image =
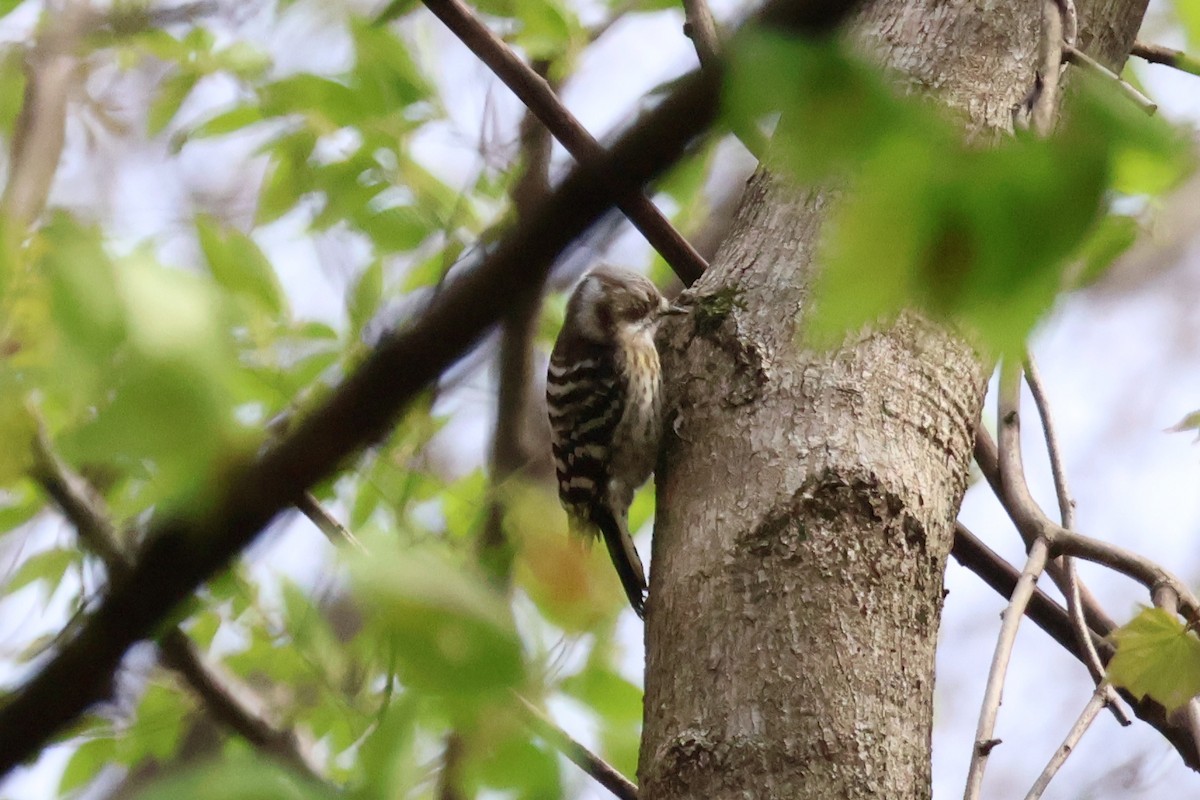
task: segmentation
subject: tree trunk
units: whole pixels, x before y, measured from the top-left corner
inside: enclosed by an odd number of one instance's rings
[[[695,290],[708,325],[696,325],[696,313],[667,331],[663,344],[666,381],[675,418],[658,475],[658,503],[647,630],[645,721],[638,774],[644,798],[929,798],[934,654],[941,608],[943,571],[965,482],[987,371],[969,347],[945,330],[909,314],[885,331],[864,333],[831,354],[808,352],[797,341],[798,321],[807,305],[813,253],[828,198],[817,191],[800,191],[765,173],[751,179],[730,237]],[[1033,86],[1039,31],[1039,2],[877,1],[856,22],[856,38],[875,57],[960,113],[974,138],[984,140],[1011,127],[1011,110]],[[1123,61],[1141,20],[1145,2],[1080,1],[1080,48],[1114,67]]]

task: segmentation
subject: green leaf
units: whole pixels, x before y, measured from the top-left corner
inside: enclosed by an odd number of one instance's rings
[[[376,258],[362,273],[348,296],[347,312],[352,331],[355,336],[359,335],[378,309],[383,291],[383,271],[382,262]]]
[[[1126,625],[1109,635],[1116,646],[1116,653],[1108,665],[1108,677],[1114,684],[1125,688],[1139,698],[1148,696],[1165,707],[1169,714],[1182,706],[1200,693],[1200,639],[1172,614],[1160,609],[1146,609]]]
[[[171,74],[162,81],[148,111],[147,122],[147,131],[150,136],[157,136],[175,116],[182,104],[190,94],[200,77],[199,73],[184,71]]]
[[[225,69],[246,80],[254,79],[262,76],[271,65],[271,59],[268,53],[248,42],[238,41],[214,54],[215,61],[221,69]]]
[[[30,584],[41,581],[46,581],[51,592],[58,586],[67,570],[80,559],[79,550],[54,548],[36,554],[27,558],[10,578],[5,588],[6,593],[13,593]]]
[[[512,0],[517,17],[522,23],[521,30],[513,39],[531,58],[551,60],[569,51],[574,37],[581,29],[578,19],[564,4],[550,0]]]
[[[159,266],[138,253],[123,261],[117,277],[118,314],[126,334],[120,359],[109,364],[110,397],[82,426],[64,436],[64,452],[77,460],[106,464],[123,459],[134,462],[150,458],[156,465],[155,489],[161,499],[179,490],[191,493],[203,490],[218,452],[231,445],[235,431],[230,384],[236,362],[227,334],[228,316],[211,284],[192,274]]]
[[[1080,263],[1081,267],[1074,279],[1074,285],[1078,287],[1088,286],[1103,277],[1114,262],[1132,246],[1141,232],[1141,227],[1134,217],[1122,215],[1108,215],[1100,221],[1082,243],[1072,260]]]
[[[218,797],[222,800],[331,800],[337,796],[312,783],[306,783],[293,772],[276,765],[272,759],[246,757],[227,760],[188,770],[160,781],[135,796],[139,800],[211,800]]]
[[[114,265],[104,250],[98,229],[80,226],[64,213],[56,213],[41,233],[46,247],[39,267],[50,277],[52,291],[52,305],[55,322],[73,345],[92,358],[106,358],[126,336],[125,311],[118,292]]]
[[[914,307],[971,331],[993,353],[1020,350],[1028,334],[1063,289],[1066,262],[1098,224],[1112,188],[1155,192],[1170,187],[1190,161],[1177,132],[1161,121],[1148,118],[1108,87],[1081,77],[1057,131],[1049,138],[1016,137],[984,150],[959,143],[955,126],[914,105],[886,98],[860,67],[848,69],[849,80],[827,73],[802,44],[773,44],[776,69],[789,62],[777,53],[805,54],[799,65],[823,77],[815,88],[801,79],[797,96],[773,102],[784,110],[775,145],[785,166],[797,177],[808,180],[832,170],[850,185],[832,211],[819,259],[821,266],[814,301],[804,317],[810,344],[834,345],[849,331]],[[853,132],[865,121],[837,109],[843,104],[858,109],[855,97],[874,110],[869,132]]]
[[[358,227],[372,239],[378,251],[385,253],[406,252],[415,249],[433,232],[431,226],[415,208],[399,206],[387,208],[377,212],[368,212],[355,217]]]
[[[113,764],[116,751],[116,743],[112,738],[100,737],[86,740],[77,747],[67,763],[59,783],[57,792],[59,796],[64,796],[91,783],[105,767]]]
[[[408,44],[386,27],[371,25],[363,20],[354,20],[351,26],[356,48],[356,60],[351,82],[364,107],[371,109],[377,116],[404,110],[413,104],[428,99],[432,93],[431,87],[410,55]]]
[[[290,211],[304,194],[313,191],[313,172],[308,163],[318,138],[312,131],[305,129],[283,137],[272,145],[271,150],[274,156],[271,167],[260,194],[257,222],[263,224],[277,219]]]
[[[4,74],[4,80],[0,82],[0,132],[10,136],[14,129],[16,120],[24,104],[26,77],[23,67],[24,48],[12,47],[0,53],[0,74]],[[4,0],[5,3],[13,0]]]
[[[44,507],[45,502],[41,493],[32,480],[21,480],[5,488],[0,494],[0,535],[11,531],[33,518]]]
[[[202,215],[196,218],[197,234],[210,271],[217,283],[233,294],[252,300],[275,320],[283,315],[285,307],[284,295],[273,267],[254,240],[245,234],[232,228],[222,228],[213,218]]]
[[[1173,5],[1175,11],[1187,34],[1189,45],[1194,49],[1200,47],[1200,4],[1192,0],[1174,0]]]
[[[214,638],[220,630],[223,623],[221,615],[215,611],[207,608],[201,610],[195,614],[187,621],[186,630],[189,638],[202,650],[206,650],[211,647]]]
[[[187,138],[205,138],[223,135],[235,132],[262,121],[266,118],[262,107],[258,105],[241,105],[215,115],[190,131]]]
[[[37,422],[26,406],[16,386],[0,388],[0,442],[4,442],[4,447],[0,451],[0,487],[16,483],[25,476],[27,470],[32,464],[32,454],[33,442],[37,432]]]
[[[563,680],[559,687],[564,693],[577,699],[596,711],[602,718],[615,723],[636,723],[642,719],[642,690],[617,673],[613,668],[593,658],[580,672]]]
[[[496,593],[484,577],[454,565],[444,555],[427,549],[411,548],[388,559],[375,552],[372,558],[357,560],[351,567],[361,594],[375,611],[376,621],[394,645],[397,675],[411,688],[435,694],[457,705],[478,703],[481,698],[517,684],[524,677],[520,643],[503,597]]]
[[[407,14],[419,5],[418,0],[393,0],[373,19],[373,24],[380,25],[398,18]]]
[[[512,792],[521,798],[554,798],[564,796],[556,754],[544,745],[530,740],[528,730],[520,727],[493,730],[487,740],[471,748],[480,753],[471,762],[473,780],[493,789]]]
[[[930,109],[916,100],[905,101],[897,97],[877,69],[847,54],[837,40],[806,40],[755,30],[737,37],[723,97],[723,114],[733,130],[756,126],[763,118],[779,117],[770,158],[802,181],[818,180],[857,165],[899,135],[923,139],[932,147],[947,143],[948,127],[939,125]]]
[[[358,766],[364,782],[357,794],[360,800],[386,800],[409,797],[420,772],[414,747],[416,720],[416,703],[410,695],[394,701],[380,716],[379,722],[363,744]]]
[[[1200,431],[1200,409],[1189,413],[1173,426],[1167,429],[1167,432],[1184,432],[1192,430]],[[1199,437],[1196,441],[1200,441]]]
[[[318,114],[326,124],[337,128],[354,126],[371,113],[372,109],[367,107],[358,93],[342,82],[312,74],[304,73],[290,76],[263,87],[260,93],[262,112],[269,116],[280,116],[295,113]]]

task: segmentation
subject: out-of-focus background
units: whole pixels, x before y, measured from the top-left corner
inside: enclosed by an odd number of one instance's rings
[[[406,14],[389,42],[375,41],[360,20],[380,10],[374,3],[218,1],[190,22],[165,28],[180,48],[152,39],[84,56],[68,105],[65,146],[47,203],[99,228],[113,259],[145,256],[170,267],[202,272],[220,258],[194,222],[244,235],[274,268],[295,340],[284,348],[277,332],[243,319],[238,337],[262,337],[264,356],[289,367],[312,358],[311,380],[333,382],[354,360],[346,352],[404,318],[429,291],[425,277],[469,261],[488,244],[478,239],[503,213],[524,108],[474,55],[422,8]],[[1148,233],[1103,281],[1061,299],[1036,332],[1032,344],[1051,396],[1081,530],[1155,558],[1194,586],[1200,573],[1200,451],[1191,434],[1166,431],[1200,405],[1200,239],[1194,236],[1198,191],[1193,184],[1147,208]],[[298,704],[293,721],[317,733],[316,751],[336,777],[371,736],[370,705],[393,687],[366,681],[346,700],[334,700],[336,684],[354,684],[356,664],[380,658],[338,614],[347,570],[311,522],[297,514],[280,522],[248,553],[231,584],[207,590],[214,608],[188,624],[230,671],[284,706]],[[328,508],[372,547],[392,528],[413,539],[481,524],[495,413],[496,372],[490,345],[457,366],[398,440],[364,461],[357,475],[322,488]],[[550,674],[549,710],[563,727],[633,773],[643,655],[640,622],[620,606],[601,553],[586,563],[608,621],[569,619],[558,628],[518,603],[517,627]],[[76,792],[80,797],[124,796],[140,769],[155,773],[202,734],[186,720],[195,708],[171,697],[180,688],[157,673],[151,648],[139,647],[127,660],[116,705],[102,709],[104,721],[51,748],[0,784],[0,798],[35,800]],[[581,46],[559,65],[569,72],[560,90],[565,104],[601,139],[634,118],[650,91],[695,67],[680,8],[570,2]],[[71,554],[72,528],[53,514],[39,512],[0,539],[0,684],[13,688],[42,663],[52,639],[103,587],[103,570]],[[1085,669],[1030,623],[1022,628],[1004,697],[985,797],[1022,797],[1093,691]],[[984,682],[1005,600],[951,561],[938,664],[933,796],[942,800],[961,794]],[[1052,798],[1200,797],[1200,781],[1156,731],[1138,721],[1125,730],[1104,714],[1045,795]],[[246,88],[301,75],[345,76],[365,49],[398,43],[430,83],[428,97],[397,116],[365,123],[332,100],[301,123],[285,114],[291,99],[331,89],[297,80],[275,94]],[[703,238],[725,222],[754,161],[736,142],[726,139],[674,178],[683,187],[702,186],[695,201],[683,190],[656,198],[689,234]],[[564,258],[553,276],[534,363],[539,372],[569,284],[590,265],[606,259],[668,279],[668,272],[637,233],[615,215],[596,228]],[[331,213],[336,166],[376,155],[363,147],[363,127],[401,141],[411,163],[382,153],[373,167],[398,188],[380,191],[375,209],[409,210],[356,226]],[[1133,59],[1128,74],[1159,104],[1159,113],[1192,129],[1200,119],[1200,78]],[[985,482],[968,491],[960,519],[1015,565],[1023,561],[1023,547]],[[48,20],[43,3],[23,2],[0,19],[5,79],[21,74],[20,58]],[[277,143],[294,129],[317,139],[310,159],[330,166],[327,185],[289,187],[280,170],[288,150]],[[1081,575],[1119,622],[1133,615],[1147,599],[1139,586],[1085,565]],[[1026,466],[1035,495],[1048,510],[1056,506],[1039,430],[1026,425]],[[1172,6],[1154,4],[1140,38],[1169,46],[1188,45]],[[605,797],[605,791],[562,762],[549,785],[572,797]],[[427,733],[411,746],[414,770],[428,776],[442,743]],[[139,488],[117,491],[115,513],[143,514],[153,505]],[[263,422],[288,404],[251,401],[245,422]],[[732,24],[747,9],[723,0],[712,5],[718,19]],[[13,488],[1,513],[18,513],[32,501]],[[549,172],[559,178],[572,162],[556,144]],[[262,121],[244,128],[227,111],[251,115],[257,107]],[[11,112],[20,101],[20,86],[0,91]],[[113,744],[136,725],[144,742]],[[346,660],[333,655],[338,640],[354,640]],[[264,180],[278,206],[263,214]],[[634,512],[644,522],[653,504],[643,496]],[[296,633],[297,621],[308,617],[320,631]],[[386,246],[375,225],[401,231]],[[279,397],[292,398],[297,387],[280,379]],[[557,757],[536,753],[531,763],[555,765]],[[637,541],[649,554],[649,524]],[[92,756],[79,757],[80,742],[92,743]],[[345,191],[368,184],[355,174]],[[40,568],[21,569],[43,553]]]

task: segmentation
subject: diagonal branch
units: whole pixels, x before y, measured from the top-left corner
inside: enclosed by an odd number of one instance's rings
[[[1141,58],[1149,62],[1168,66],[1200,77],[1200,60],[1183,51],[1177,50],[1163,46],[1136,41],[1131,50],[1131,55]]]
[[[690,143],[712,125],[718,112],[719,73],[690,74],[616,142],[604,158],[577,166],[533,216],[504,237],[478,267],[449,282],[414,322],[383,339],[340,387],[295,425],[294,429],[255,458],[229,463],[206,501],[179,513],[161,512],[152,523],[147,542],[126,579],[119,581],[66,645],[0,707],[0,774],[4,774],[40,749],[47,740],[108,693],[114,671],[130,646],[152,635],[172,609],[231,561],[272,519],[295,503],[301,493],[385,434],[403,408],[494,326],[522,289],[543,279],[556,255],[613,205],[613,195],[634,192],[682,157]],[[772,0],[759,20],[790,32],[813,35],[831,32],[857,5],[843,0]]]
[[[561,752],[586,773],[607,789],[619,800],[638,800],[638,787],[615,768],[594,754],[564,731],[525,698],[514,695],[521,711],[531,729]]]
[[[507,45],[482,24],[460,0],[423,0],[426,6],[478,57],[493,71],[542,122],[581,165],[594,164],[603,156],[604,148],[564,106],[549,83],[529,66]],[[691,285],[707,267],[707,262],[683,237],[640,189],[630,190],[617,186],[601,172],[598,178],[619,198],[617,205],[671,267],[686,285]]]
[[[239,686],[207,665],[197,647],[179,627],[172,626],[159,641],[162,663],[180,674],[211,715],[261,751],[296,770],[307,779],[323,783],[324,779],[308,753],[304,751],[294,731],[278,726],[272,721],[265,705],[244,686]],[[55,454],[44,431],[40,431],[35,440],[33,476],[76,529],[81,544],[102,558],[111,580],[123,579],[129,573],[131,563],[120,542],[120,537],[103,500],[82,477],[76,473]]]

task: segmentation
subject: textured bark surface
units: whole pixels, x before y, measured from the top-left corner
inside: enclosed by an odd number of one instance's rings
[[[828,199],[818,192],[799,192],[762,173],[751,180],[730,237],[695,290],[701,310],[669,331],[663,346],[668,390],[676,416],[661,463],[648,618],[645,722],[638,776],[644,798],[929,798],[934,651],[941,608],[943,571],[969,463],[973,431],[985,383],[984,369],[969,348],[951,335],[912,316],[879,333],[865,334],[832,353],[807,353],[795,339],[806,306],[812,257]],[[1011,108],[1025,97],[1034,80],[1039,3],[993,1],[882,1],[872,5],[858,22],[858,41],[920,91],[931,93],[961,114],[969,134],[983,141],[1011,125]],[[1109,64],[1120,64],[1140,24],[1143,2],[1080,2],[1081,47]]]

